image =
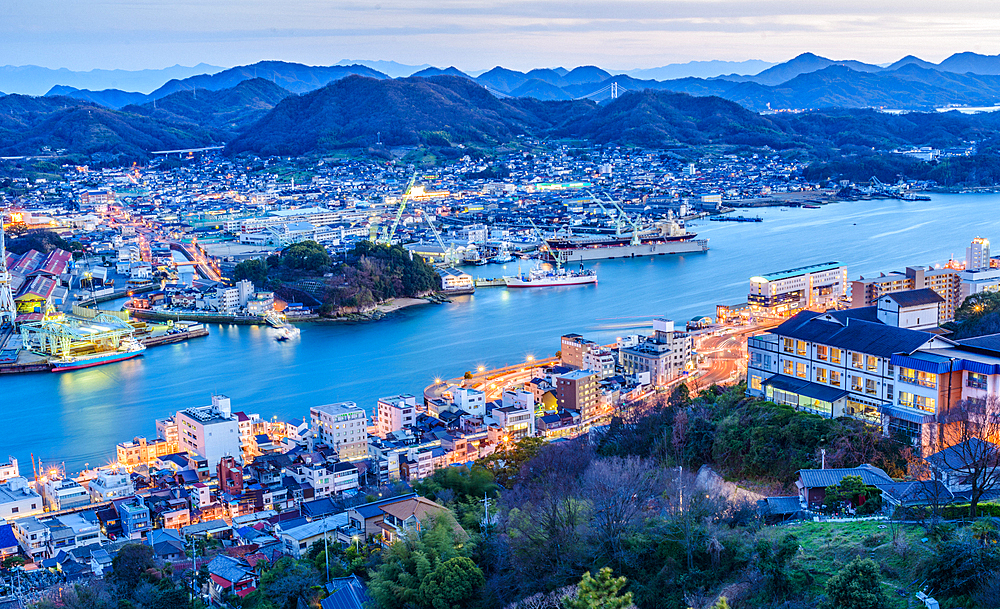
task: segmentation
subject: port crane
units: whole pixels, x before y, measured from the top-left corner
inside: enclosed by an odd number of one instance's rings
[[[622,236],[621,228],[625,222],[631,225],[632,230],[631,239],[631,245],[640,245],[641,217],[637,213],[635,221],[629,217],[619,203],[609,196],[606,202],[610,202],[620,214],[616,222],[616,236]],[[597,197],[593,197],[603,209],[607,210]]]
[[[622,234],[622,230],[626,219],[623,212],[617,216],[608,209],[599,198],[595,196],[593,192],[587,191],[593,201],[600,207],[609,218],[615,222],[616,236],[620,237]]]
[[[422,212],[432,232],[443,252],[444,260],[444,264],[447,266],[454,266],[457,262],[457,255],[454,247],[446,247],[439,233],[436,229],[426,211],[422,209]]]
[[[400,204],[395,218],[391,228],[383,227],[383,231],[381,236],[378,240],[379,243],[389,246],[397,228],[404,210],[405,210],[407,201],[411,193],[417,176],[417,172],[414,172],[401,198]]]

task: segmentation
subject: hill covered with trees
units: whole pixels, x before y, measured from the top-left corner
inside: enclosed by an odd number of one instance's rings
[[[248,260],[237,265],[234,274],[235,280],[248,279],[260,286],[267,286],[280,292],[284,288],[305,291],[314,295],[322,304],[320,313],[329,317],[369,310],[391,299],[423,296],[440,289],[440,279],[433,267],[417,255],[412,255],[399,245],[387,246],[364,241],[348,252],[344,260],[340,262],[333,261],[325,249],[316,242],[307,241],[288,246],[280,253],[265,260]]]

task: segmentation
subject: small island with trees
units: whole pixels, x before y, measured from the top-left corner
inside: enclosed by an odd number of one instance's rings
[[[355,319],[381,316],[380,306],[395,300],[424,298],[436,292],[440,286],[440,279],[434,268],[421,257],[396,244],[390,246],[363,241],[347,252],[343,260],[335,261],[323,246],[313,240],[290,245],[277,254],[262,260],[246,260],[237,265],[233,275],[235,281],[246,279],[276,292],[279,296],[289,299],[298,299],[304,294],[319,302],[319,313],[322,317]]]

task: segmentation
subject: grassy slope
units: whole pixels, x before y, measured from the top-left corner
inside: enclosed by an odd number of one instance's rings
[[[800,553],[793,559],[792,566],[808,572],[814,579],[808,590],[814,595],[822,594],[827,580],[834,575],[847,563],[859,556],[871,558],[882,567],[883,590],[889,599],[888,608],[907,608],[907,599],[913,599],[917,590],[915,568],[925,557],[933,553],[929,543],[920,542],[926,535],[925,529],[916,525],[902,525],[901,534],[907,540],[908,552],[898,552],[892,547],[890,530],[882,521],[840,522],[806,522],[776,527],[770,529],[777,539],[790,532],[798,537],[801,548]],[[864,541],[871,535],[881,536],[881,541],[869,544]],[[900,596],[896,590],[904,590],[908,593],[906,598]]]

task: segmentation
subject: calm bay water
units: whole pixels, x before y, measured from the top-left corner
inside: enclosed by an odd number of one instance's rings
[[[665,315],[682,323],[697,315],[714,315],[715,304],[745,301],[750,276],[838,259],[848,265],[849,278],[921,264],[944,263],[952,254],[963,259],[966,245],[975,236],[1000,239],[1000,195],[935,195],[930,202],[881,201],[840,203],[817,209],[767,209],[752,212],[764,216],[764,223],[722,223],[701,221],[692,229],[710,240],[711,250],[704,254],[593,262],[600,278],[598,286],[521,290],[486,288],[448,304],[414,306],[372,323],[303,324],[300,337],[284,343],[275,342],[273,330],[264,327],[211,326],[211,335],[181,344],[151,348],[139,359],[81,371],[0,377],[0,458],[9,453],[21,460],[24,473],[31,453],[47,462],[64,462],[69,471],[112,461],[116,443],[138,435],[155,436],[154,420],[186,407],[207,404],[213,391],[231,396],[234,409],[282,418],[307,417],[310,405],[351,400],[371,409],[378,396],[419,392],[436,377],[453,378],[480,365],[493,367],[551,355],[559,348],[559,336],[570,331],[607,343],[624,334],[649,332],[652,318]],[[518,263],[478,267],[472,271],[483,278],[516,273]]]

